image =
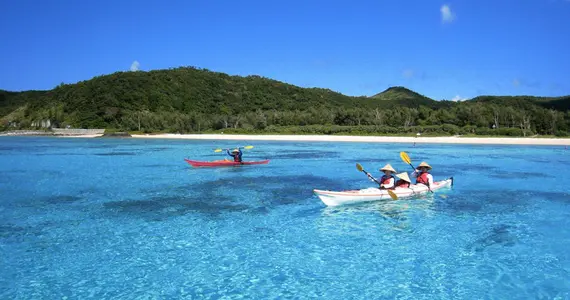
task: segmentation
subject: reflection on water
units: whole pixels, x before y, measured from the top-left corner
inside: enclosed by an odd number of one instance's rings
[[[209,141],[31,139],[4,139],[0,149],[0,173],[9,175],[0,177],[0,246],[6,254],[1,266],[0,299],[122,298],[197,299],[243,298],[250,299],[313,298],[324,299],[564,299],[568,293],[570,198],[562,169],[570,160],[555,148],[434,145],[419,145],[415,148],[400,144],[358,143],[311,143],[259,142],[247,157],[266,157],[272,159],[269,165],[234,168],[193,169],[183,160],[185,156],[204,161],[214,158],[212,149],[229,144]],[[365,162],[366,170],[375,172],[389,161],[398,171],[410,168],[398,159],[399,151],[407,151],[416,166],[422,159],[432,165],[435,179],[455,176],[455,187],[415,197],[327,208],[311,191],[315,188],[334,190],[361,189],[373,186],[363,174],[355,169],[354,162]]]
[[[434,210],[434,197],[426,197],[421,199],[403,200],[390,200],[374,201],[351,205],[338,206],[332,207],[328,206],[324,208],[321,213],[320,223],[323,230],[328,230],[329,227],[339,228],[351,224],[358,224],[359,227],[366,222],[376,224],[373,226],[381,226],[398,231],[408,231],[413,230],[413,224],[415,219],[419,218],[432,217],[436,213]]]

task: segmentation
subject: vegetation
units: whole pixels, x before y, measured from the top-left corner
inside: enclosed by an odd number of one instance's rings
[[[184,133],[222,131],[226,133],[362,134],[367,135],[410,135],[420,132],[424,135],[494,135],[517,136],[545,135],[568,136],[570,127],[570,96],[554,98],[523,96],[481,96],[464,102],[436,101],[402,87],[393,87],[371,97],[350,97],[327,89],[303,88],[258,76],[241,77],[190,67],[144,72],[120,72],[72,84],[62,84],[49,91],[0,92],[0,127],[7,129],[31,129],[41,127],[43,120],[50,120],[50,126],[62,127],[105,128],[122,131],[161,132],[175,132]]]

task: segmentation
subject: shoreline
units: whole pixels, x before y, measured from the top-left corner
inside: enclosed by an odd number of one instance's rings
[[[408,137],[386,136],[352,136],[330,135],[255,135],[233,134],[150,134],[146,135],[132,135],[132,138],[146,139],[177,139],[200,140],[228,140],[271,141],[285,141],[338,142],[364,142],[387,143],[407,143],[430,144],[466,144],[509,145],[533,145],[570,146],[570,139],[566,138],[529,138],[483,137],[485,138],[471,137],[466,138],[458,137]]]
[[[235,141],[271,141],[326,142],[355,142],[378,143],[405,143],[428,144],[460,144],[483,145],[503,145],[570,146],[570,138],[547,138],[525,137],[461,137],[455,136],[433,137],[391,136],[359,136],[337,135],[259,135],[237,134],[134,134],[129,137],[108,137],[112,138],[160,139],[206,140]],[[0,135],[1,136],[36,136],[66,138],[92,138],[103,137],[104,134],[61,135],[48,134],[42,135]]]

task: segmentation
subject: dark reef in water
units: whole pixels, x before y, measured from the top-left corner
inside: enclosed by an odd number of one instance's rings
[[[115,132],[111,133],[104,133],[100,138],[118,137],[133,137],[127,132]]]
[[[490,232],[485,233],[484,237],[477,240],[469,247],[477,252],[480,252],[484,250],[488,247],[497,245],[498,246],[513,246],[518,240],[517,235],[512,231],[516,231],[516,227],[509,225],[504,224],[500,224],[491,228]]]

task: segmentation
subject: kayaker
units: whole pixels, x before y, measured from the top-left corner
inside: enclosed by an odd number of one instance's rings
[[[233,157],[235,163],[236,162],[242,162],[242,154],[243,154],[240,148],[239,147],[235,149],[233,149],[230,153],[229,149],[227,149],[227,153],[228,155]]]
[[[401,178],[396,181],[395,185],[395,188],[409,188],[411,183],[411,181],[409,177],[407,172],[403,172],[403,173],[396,174],[395,176],[399,178]]]
[[[391,189],[394,187],[395,179],[393,174],[397,173],[396,172],[390,164],[389,163],[379,170],[385,173],[384,174],[380,179],[380,189]],[[369,178],[373,181],[371,176],[369,174]]]
[[[429,187],[433,185],[433,177],[429,172],[432,168],[430,165],[425,162],[421,162],[418,166],[416,170],[412,173],[412,177],[416,177],[416,184],[423,184]]]

